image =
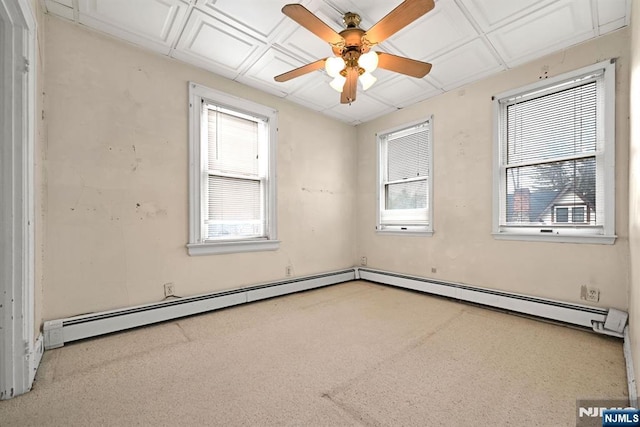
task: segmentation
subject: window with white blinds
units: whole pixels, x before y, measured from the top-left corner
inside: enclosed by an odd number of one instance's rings
[[[432,231],[431,222],[431,171],[432,167],[431,150],[431,119],[397,129],[384,132],[378,134],[379,156],[379,200],[378,231],[409,232],[428,232]]]
[[[264,136],[266,123],[261,119],[239,114],[203,101],[203,108],[207,123],[206,131],[208,168],[207,175],[205,239],[233,239],[254,237],[265,237],[265,228],[266,218],[264,214],[265,201],[266,167],[260,155],[260,146]]]
[[[275,162],[275,139],[277,134],[276,111],[190,82],[190,190],[190,241],[187,246],[191,255],[199,255],[277,249],[279,243],[276,239]]]
[[[498,178],[496,219],[494,223],[494,234],[523,234],[536,240],[549,240],[580,241],[580,236],[603,236],[609,241],[613,235],[613,160],[614,154],[613,87],[615,64],[603,63],[557,78],[542,81],[523,90],[497,97],[495,101],[497,121]]]

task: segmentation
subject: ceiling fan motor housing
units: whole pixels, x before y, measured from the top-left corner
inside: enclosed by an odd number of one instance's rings
[[[355,64],[357,64],[357,60],[360,54],[368,52],[370,47],[369,44],[364,42],[364,37],[365,31],[358,27],[361,21],[360,16],[355,13],[349,12],[344,15],[343,19],[346,29],[340,32],[339,34],[343,39],[344,41],[338,45],[334,45],[332,49],[335,55],[343,57],[348,67],[354,65],[349,65],[349,60],[355,60]],[[357,55],[354,59],[354,54],[351,52],[357,52]]]

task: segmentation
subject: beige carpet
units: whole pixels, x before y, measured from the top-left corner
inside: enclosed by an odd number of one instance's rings
[[[367,282],[352,282],[220,311],[65,346],[45,353],[33,391],[26,395],[0,403],[0,426],[254,425],[489,426],[575,425],[576,398],[624,397],[627,393],[622,341],[590,333]]]

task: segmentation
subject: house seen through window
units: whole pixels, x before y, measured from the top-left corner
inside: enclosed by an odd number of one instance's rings
[[[613,238],[613,161],[614,151],[613,128],[613,84],[615,64],[605,63],[558,78],[540,82],[524,90],[499,97],[496,101],[499,178],[497,220],[493,230],[497,235],[518,234],[559,237],[600,236]]]

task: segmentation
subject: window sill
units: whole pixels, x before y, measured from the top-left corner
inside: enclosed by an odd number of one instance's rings
[[[433,231],[408,230],[390,229],[385,229],[383,230],[376,230],[376,234],[383,235],[409,236],[424,237],[429,237],[433,236]]]
[[[568,235],[550,234],[540,235],[534,234],[506,232],[498,233],[495,232],[491,234],[497,240],[535,241],[540,242],[572,243],[589,244],[614,244],[617,237],[616,235]]]
[[[276,240],[250,240],[246,241],[211,242],[201,243],[193,243],[187,244],[188,254],[191,256],[214,255],[218,254],[241,253],[246,252],[269,251],[278,250],[279,248],[280,241]]]

